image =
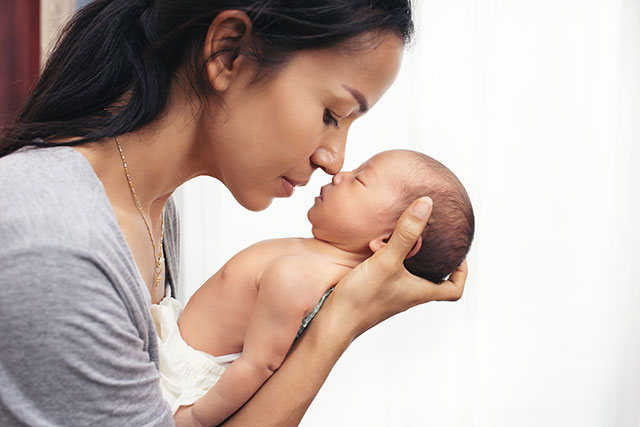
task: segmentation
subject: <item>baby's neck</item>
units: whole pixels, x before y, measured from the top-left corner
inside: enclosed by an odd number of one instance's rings
[[[327,258],[332,262],[336,264],[351,268],[353,268],[369,257],[373,254],[370,250],[356,251],[350,251],[342,248],[335,244],[315,238],[308,238],[306,240],[311,250]]]

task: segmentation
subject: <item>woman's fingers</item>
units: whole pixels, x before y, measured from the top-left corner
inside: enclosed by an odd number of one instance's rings
[[[435,284],[410,274],[406,274],[406,280],[400,286],[407,288],[412,295],[413,305],[416,305],[431,301],[458,301],[462,296],[464,289],[468,272],[468,267],[465,259],[460,265],[455,272],[452,273],[448,279],[439,284]]]
[[[439,284],[435,284],[424,279],[412,275],[404,268],[403,261],[424,230],[432,211],[433,202],[429,197],[423,197],[413,202],[402,214],[386,247],[375,253],[362,267],[366,266],[370,277],[383,278],[387,281],[394,283],[393,287],[403,296],[395,300],[406,308],[429,301],[455,301],[461,298],[464,288],[468,271],[466,261],[463,261],[456,271],[450,275],[449,279]]]
[[[392,264],[401,266],[406,256],[413,247],[423,231],[432,211],[433,201],[428,197],[423,197],[413,202],[402,214],[397,223],[394,231],[386,247],[379,251]]]
[[[447,280],[437,285],[411,274],[404,268],[403,261],[415,244],[425,227],[432,210],[432,199],[425,197],[415,201],[403,212],[387,245],[355,268],[340,281],[328,302],[335,312],[344,317],[341,323],[353,325],[354,337],[389,317],[416,305],[431,301],[456,301],[462,296],[467,275],[467,266],[465,260]]]
[[[445,282],[447,286],[451,291],[452,299],[448,299],[451,301],[455,301],[459,300],[462,296],[468,274],[468,267],[466,259],[465,259],[456,270],[455,272],[451,274],[447,281]]]

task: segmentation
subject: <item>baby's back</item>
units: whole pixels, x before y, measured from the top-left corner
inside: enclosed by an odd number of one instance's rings
[[[235,255],[194,294],[186,306],[179,320],[181,334],[187,343],[192,347],[216,356],[242,352],[246,330],[259,294],[261,280],[265,272],[278,270],[278,274],[283,275],[282,286],[278,291],[307,306],[309,311],[313,309],[316,303],[328,288],[335,284],[350,269],[336,264],[322,255],[318,249],[323,244],[314,239],[289,238],[264,241],[253,245]]]

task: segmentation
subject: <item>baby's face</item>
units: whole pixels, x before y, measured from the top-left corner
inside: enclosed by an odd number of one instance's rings
[[[407,171],[410,161],[407,153],[400,150],[384,152],[376,155],[351,172],[341,172],[335,175],[331,183],[322,187],[320,196],[316,197],[314,204],[308,212],[308,218],[312,225],[312,232],[315,238],[336,244],[351,251],[368,251],[369,242],[383,234],[392,234],[397,218],[399,195],[403,188],[403,183],[408,182],[409,178]]]

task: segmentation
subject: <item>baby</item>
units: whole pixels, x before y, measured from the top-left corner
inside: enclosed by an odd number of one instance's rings
[[[206,425],[217,425],[242,406],[281,364],[294,340],[304,317],[313,311],[320,298],[348,272],[386,244],[401,213],[415,199],[426,195],[433,199],[433,211],[425,231],[405,260],[405,266],[411,272],[438,284],[460,265],[468,252],[474,234],[474,216],[470,201],[462,185],[452,172],[435,160],[421,153],[405,150],[394,150],[377,154],[353,171],[337,173],[330,184],[324,186],[308,213],[314,238],[287,238],[260,242],[236,254],[194,294],[182,312],[179,302],[168,297],[152,308],[160,343],[161,388],[174,413],[182,406],[179,416]]]

